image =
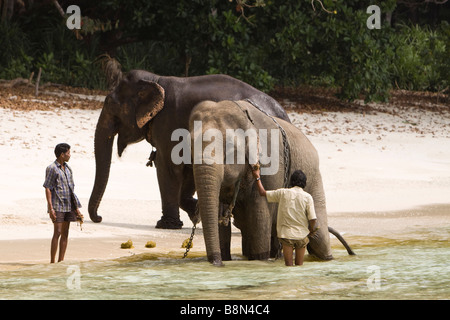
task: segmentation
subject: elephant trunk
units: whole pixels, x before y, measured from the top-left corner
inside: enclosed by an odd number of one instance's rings
[[[108,181],[110,169],[113,145],[114,137],[116,133],[113,122],[110,116],[103,110],[101,114],[96,128],[94,146],[95,152],[96,170],[94,186],[89,201],[88,209],[91,220],[98,223],[102,221],[102,217],[97,214],[97,211],[103,196]]]
[[[198,198],[198,204],[202,223],[203,231],[207,254],[208,261],[217,266],[221,266],[222,264],[219,236],[218,216],[219,208],[219,197],[221,185],[223,178],[223,166],[215,164],[213,165],[200,164],[198,165],[194,165],[194,175]]]

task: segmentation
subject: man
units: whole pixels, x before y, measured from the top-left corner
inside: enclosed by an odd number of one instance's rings
[[[277,235],[283,247],[283,252],[286,266],[292,266],[294,250],[295,248],[295,265],[302,265],[306,247],[309,242],[309,236],[317,230],[315,227],[316,217],[313,200],[312,196],[304,191],[307,179],[305,174],[300,170],[295,171],[292,175],[290,181],[291,188],[283,188],[271,191],[266,191],[261,183],[259,169],[252,172],[257,181],[257,186],[259,194],[266,197],[269,202],[278,202],[277,229]]]
[[[51,243],[51,263],[55,263],[55,258],[58,247],[58,241],[60,238],[59,247],[59,255],[58,262],[63,261],[67,246],[70,222],[78,219],[82,220],[82,216],[79,210],[81,206],[80,202],[74,192],[74,182],[71,168],[67,164],[71,156],[70,151],[70,146],[64,142],[56,146],[54,151],[56,159],[53,163],[46,168],[46,175],[44,185],[49,215],[54,225],[54,231]]]

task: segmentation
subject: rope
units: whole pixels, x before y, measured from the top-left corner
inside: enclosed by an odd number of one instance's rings
[[[287,135],[285,131],[274,117],[270,115],[265,111],[258,105],[256,103],[249,99],[245,99],[244,101],[246,101],[251,104],[267,116],[272,119],[272,120],[277,126],[281,132],[283,141],[284,157],[284,187],[288,187],[289,183],[290,162],[290,147],[288,142]]]

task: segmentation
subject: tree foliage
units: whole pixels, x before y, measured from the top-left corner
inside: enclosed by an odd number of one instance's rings
[[[44,80],[88,87],[106,87],[97,59],[102,54],[107,53],[118,60],[125,71],[135,68],[147,69],[159,74],[180,76],[223,73],[239,78],[267,92],[276,85],[296,85],[303,84],[332,86],[338,88],[342,99],[386,100],[391,87],[414,90],[449,90],[449,58],[450,28],[448,22],[449,11],[440,4],[427,1],[379,1],[382,17],[381,29],[369,30],[366,25],[368,1],[355,0],[292,1],[276,0],[127,0],[105,0],[96,2],[69,0],[58,2],[62,8],[75,4],[81,7],[83,27],[76,33],[67,29],[53,2],[35,0],[5,16],[0,25],[0,78],[27,77],[40,66]]]

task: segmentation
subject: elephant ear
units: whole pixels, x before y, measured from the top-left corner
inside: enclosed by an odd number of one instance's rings
[[[158,84],[154,82],[147,80],[141,80],[137,83],[139,88],[137,94],[136,119],[138,127],[141,128],[145,126],[159,111],[161,111],[164,105],[165,93],[164,89]]]

